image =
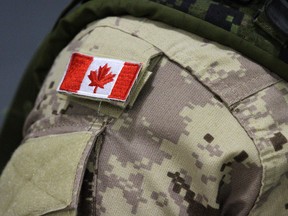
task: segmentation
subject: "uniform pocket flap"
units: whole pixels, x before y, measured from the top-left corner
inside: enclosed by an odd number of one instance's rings
[[[78,197],[82,180],[83,168],[88,154],[94,141],[91,132],[77,132],[68,134],[52,135],[29,139],[16,150],[4,171],[0,180],[0,215],[4,216],[13,215],[40,215],[59,210],[76,208],[78,201]]]

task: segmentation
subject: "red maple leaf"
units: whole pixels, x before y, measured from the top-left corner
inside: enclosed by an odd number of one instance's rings
[[[108,66],[107,62],[104,66],[100,66],[98,70],[93,71],[92,70],[88,76],[91,81],[92,82],[88,85],[91,86],[95,86],[93,93],[94,92],[95,94],[98,87],[103,88],[104,88],[104,84],[105,85],[108,83],[113,81],[113,79],[116,75],[117,74],[112,74],[112,72],[110,72],[111,67],[108,67]]]

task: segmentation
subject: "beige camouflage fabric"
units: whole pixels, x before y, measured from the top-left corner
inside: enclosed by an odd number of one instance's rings
[[[265,69],[228,48],[164,24],[144,19],[129,17],[110,17],[91,24],[76,36],[72,42],[59,54],[40,92],[34,108],[27,120],[24,131],[25,139],[8,164],[0,180],[0,215],[85,215],[153,215],[162,216],[175,215],[212,216],[216,215],[235,216],[250,215],[254,216],[288,215],[288,83],[280,79]],[[134,102],[125,108],[114,105],[72,98],[57,94],[56,89],[63,75],[72,52],[82,52],[88,54],[144,63],[143,80],[136,84]]]

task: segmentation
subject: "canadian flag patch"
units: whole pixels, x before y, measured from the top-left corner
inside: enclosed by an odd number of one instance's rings
[[[58,91],[64,93],[93,98],[105,99],[121,101],[126,101],[131,90],[137,78],[143,64],[139,63],[125,62],[125,61],[114,59],[102,58],[86,55],[78,53],[73,53],[72,55],[65,74],[58,88]]]

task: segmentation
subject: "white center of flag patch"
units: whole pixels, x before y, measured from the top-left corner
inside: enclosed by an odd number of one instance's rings
[[[65,74],[58,88],[58,91],[63,93],[86,97],[104,99],[122,101],[126,101],[131,90],[136,80],[143,64],[137,63],[127,62],[120,60],[114,59],[102,58],[91,56],[86,55],[78,53],[73,53],[72,55]]]

